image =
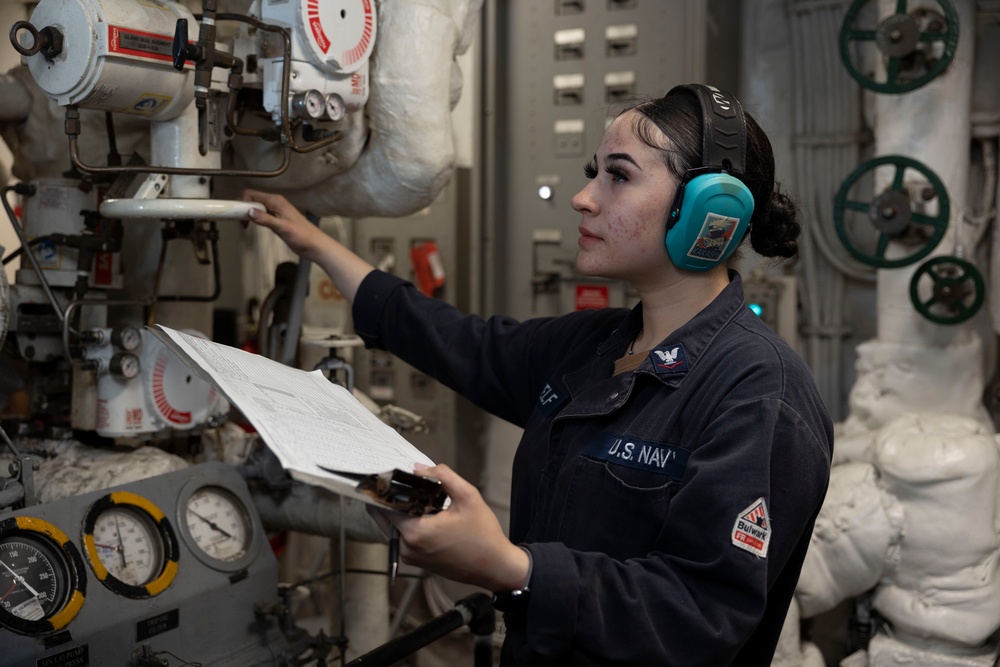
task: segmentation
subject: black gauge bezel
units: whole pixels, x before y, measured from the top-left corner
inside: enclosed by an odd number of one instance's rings
[[[0,544],[12,538],[19,538],[30,543],[44,555],[49,556],[58,576],[64,580],[59,584],[64,588],[55,609],[39,620],[25,620],[0,607],[0,625],[16,632],[27,635],[45,635],[61,630],[74,619],[84,604],[86,581],[83,560],[79,550],[59,528],[42,519],[25,516],[15,516],[0,521]]]
[[[84,548],[91,570],[101,583],[114,592],[125,597],[139,599],[154,597],[167,589],[174,579],[178,571],[179,550],[177,537],[168,519],[161,509],[147,499],[128,491],[117,491],[104,496],[93,503],[86,514],[82,531]],[[94,530],[99,517],[112,508],[125,509],[145,518],[155,527],[162,558],[157,576],[149,582],[138,586],[124,582],[111,574],[100,558],[95,541]]]

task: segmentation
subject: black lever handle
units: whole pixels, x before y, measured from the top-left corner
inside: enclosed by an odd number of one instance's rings
[[[199,59],[200,51],[199,46],[189,43],[188,34],[188,23],[187,19],[178,19],[175,30],[174,40],[172,45],[173,67],[179,71],[183,70],[185,63],[189,60],[196,63]]]

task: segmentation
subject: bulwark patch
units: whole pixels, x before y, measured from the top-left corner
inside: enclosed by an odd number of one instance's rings
[[[763,496],[737,515],[732,532],[732,543],[737,547],[747,551],[759,557],[766,557],[770,538],[770,519]]]

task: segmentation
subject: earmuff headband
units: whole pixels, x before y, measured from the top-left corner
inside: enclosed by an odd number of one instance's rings
[[[734,97],[713,87],[697,84],[674,86],[666,96],[681,93],[693,94],[698,100],[702,115],[703,141],[700,167],[713,167],[737,176],[742,176],[745,170],[746,154],[746,136],[744,112],[738,100]]]
[[[746,130],[744,113],[741,105],[736,98],[716,88],[700,84],[675,85],[666,95],[685,94],[693,95],[698,100],[702,118],[703,138],[701,156],[701,166],[687,171],[678,186],[668,219],[668,230],[678,218],[686,184],[697,176],[709,173],[728,173],[738,178],[744,174],[746,158]]]
[[[754,206],[752,194],[742,181],[746,164],[746,120],[740,103],[732,96],[715,88],[699,84],[690,84],[673,87],[665,97],[678,94],[691,94],[698,100],[701,113],[703,139],[700,165],[687,171],[678,184],[667,222],[666,246],[672,261],[678,268],[697,271],[707,270],[724,261],[733,252],[747,230]]]

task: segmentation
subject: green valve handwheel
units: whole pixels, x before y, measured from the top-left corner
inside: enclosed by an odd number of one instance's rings
[[[922,316],[930,321],[944,325],[950,325],[962,323],[976,314],[984,302],[985,294],[985,284],[981,274],[971,263],[953,256],[940,256],[929,260],[919,267],[910,280],[910,298],[915,308]]]
[[[943,237],[948,226],[950,211],[950,202],[944,185],[936,174],[920,162],[901,155],[887,155],[864,162],[849,175],[841,185],[834,202],[834,224],[840,240],[852,256],[863,263],[879,268],[897,268],[913,264],[931,253]],[[893,172],[890,184],[870,202],[852,198],[851,191],[865,175],[872,175],[878,168],[891,168]],[[923,177],[924,182],[918,189],[904,180],[906,170],[914,170]],[[885,257],[890,241],[896,242],[894,249],[908,251],[903,256]],[[864,225],[851,224],[847,217],[849,211],[860,215],[853,216],[869,223]],[[935,213],[926,213],[927,208],[937,209]]]
[[[849,8],[842,23],[839,38],[841,60],[851,76],[864,87],[875,92],[895,94],[905,93],[921,87],[945,71],[954,57],[959,35],[958,14],[950,0],[934,0],[941,11],[932,11],[925,2],[911,12],[907,11],[908,0],[896,0],[896,13],[881,20],[876,27],[859,27],[857,23],[865,8],[869,4],[879,4],[870,0],[855,0]],[[873,42],[881,52],[885,63],[885,81],[875,81],[871,73],[862,72],[851,57],[854,42]]]

